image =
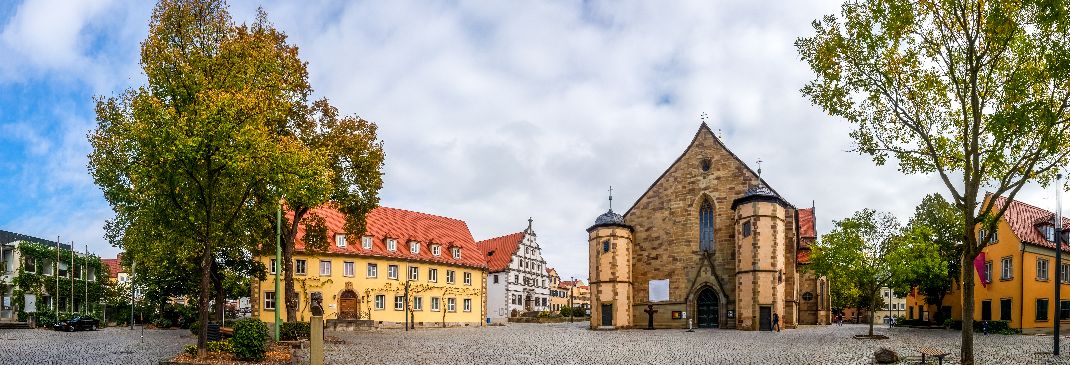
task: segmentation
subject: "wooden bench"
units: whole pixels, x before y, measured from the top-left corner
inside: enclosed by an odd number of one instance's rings
[[[922,347],[916,350],[921,354],[921,364],[928,364],[928,357],[934,357],[938,359],[940,365],[942,365],[943,359],[951,353],[945,351],[929,347]]]

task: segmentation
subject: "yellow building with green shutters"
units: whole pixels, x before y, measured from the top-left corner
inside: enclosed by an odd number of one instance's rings
[[[462,326],[476,326],[485,324],[486,280],[486,263],[465,222],[455,219],[394,208],[378,207],[367,214],[365,235],[355,235],[344,233],[344,214],[330,207],[319,207],[308,214],[323,217],[326,224],[329,246],[328,252],[314,253],[305,250],[303,227],[299,228],[294,255],[294,284],[297,295],[297,320],[306,321],[311,317],[311,297],[314,292],[321,294],[324,315],[329,327],[334,323],[368,325],[379,327],[401,327],[407,319],[417,327]],[[266,322],[273,322],[276,309],[285,318],[284,295],[275,292],[275,256],[257,257],[270,270],[265,281],[254,281],[252,307],[253,315]]]

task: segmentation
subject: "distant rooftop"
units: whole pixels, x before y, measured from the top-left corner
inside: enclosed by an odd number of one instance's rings
[[[12,232],[4,230],[0,230],[0,244],[7,244],[19,241],[24,241],[37,243],[49,246],[56,246],[56,241],[47,240],[19,233]],[[66,250],[70,250],[71,246],[68,244],[59,243],[59,247]]]

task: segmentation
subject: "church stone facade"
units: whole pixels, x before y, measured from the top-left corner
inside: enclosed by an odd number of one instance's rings
[[[800,288],[827,288],[823,278],[800,272],[800,211],[783,198],[719,141],[704,122],[685,151],[650,187],[623,216],[610,210],[600,216],[588,230],[589,238],[591,301],[591,327],[595,329],[644,328],[648,326],[648,311],[653,311],[654,328],[687,328],[690,320],[694,326],[750,330],[768,330],[774,313],[778,314],[782,328],[793,328],[800,324],[825,324],[816,306],[810,306],[813,313],[802,313]],[[807,297],[828,304],[826,289],[820,298]]]

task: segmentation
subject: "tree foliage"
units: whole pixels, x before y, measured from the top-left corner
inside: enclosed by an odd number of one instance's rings
[[[1013,199],[1028,181],[1050,182],[1060,166],[1066,165],[1070,151],[1070,47],[1070,3],[1061,1],[864,0],[844,2],[839,16],[829,15],[812,23],[816,34],[796,40],[800,55],[817,76],[802,89],[803,95],[832,115],[842,117],[856,126],[851,133],[859,152],[871,155],[878,165],[894,157],[903,173],[937,174],[944,183],[955,207],[962,213],[963,225],[956,230],[963,247],[961,263],[964,329],[973,327],[973,277],[968,270],[972,260],[988,242],[977,241],[976,225],[990,233],[1006,208],[983,202],[982,190]],[[965,365],[974,363],[972,332],[963,330],[961,359]]]
[[[128,258],[138,263],[139,272],[160,279],[173,275],[175,287],[196,283],[200,323],[207,323],[210,292],[223,293],[222,273],[230,270],[247,276],[263,273],[262,265],[252,262],[250,253],[263,242],[264,232],[273,231],[270,220],[283,193],[295,191],[310,181],[324,181],[332,179],[321,155],[307,149],[300,141],[281,132],[289,122],[304,117],[310,91],[305,64],[297,57],[297,48],[286,43],[286,36],[271,26],[262,11],[254,24],[235,25],[222,0],[161,0],[153,11],[148,36],[141,45],[141,65],[148,83],[117,96],[97,98],[97,128],[88,135],[93,149],[89,157],[89,169],[117,216],[106,224],[108,240],[124,249]],[[206,326],[200,326],[198,342],[199,355],[205,355]],[[179,288],[161,289],[161,295]]]
[[[959,262],[962,256],[962,245],[959,230],[962,225],[962,215],[952,204],[948,202],[939,194],[928,194],[917,207],[914,215],[908,223],[908,229],[917,234],[919,239],[931,242],[936,245],[940,259],[946,266],[946,270],[920,272],[913,276],[905,279],[899,293],[903,293],[916,286],[917,291],[925,295],[928,304],[940,305],[947,294],[960,278],[961,266]],[[942,312],[938,311],[935,319],[938,323],[944,319],[939,317]]]
[[[835,222],[835,228],[820,238],[812,247],[811,269],[820,274],[829,277],[832,287],[838,287],[839,294],[844,295],[838,304],[845,306],[856,304],[872,313],[883,303],[880,296],[880,288],[897,286],[902,280],[924,272],[943,268],[934,245],[911,231],[904,231],[896,218],[888,213],[882,213],[869,209],[857,212],[851,217]],[[869,335],[873,334],[872,321],[870,321]]]

